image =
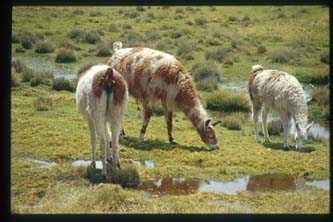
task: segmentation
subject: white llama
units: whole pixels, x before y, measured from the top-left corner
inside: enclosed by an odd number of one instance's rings
[[[92,151],[92,161],[91,166],[96,167],[95,163],[96,159],[95,155],[96,137],[96,132],[99,137],[102,163],[103,167],[102,172],[102,177],[106,177],[107,172],[106,167],[106,161],[111,159],[109,144],[112,148],[113,170],[115,170],[120,167],[120,162],[118,146],[119,135],[121,130],[123,117],[126,111],[128,95],[126,82],[120,74],[107,65],[96,65],[87,68],[79,73],[79,79],[76,91],[76,101],[77,109],[87,121],[90,133],[90,139]]]
[[[261,65],[254,65],[252,68],[252,75],[249,80],[248,87],[249,92],[252,103],[252,108],[254,125],[256,137],[256,141],[260,142],[258,127],[258,116],[262,108],[263,132],[266,144],[270,142],[267,126],[267,116],[271,108],[278,112],[284,129],[284,139],[283,148],[289,148],[289,134],[291,126],[291,120],[294,119],[296,128],[295,136],[296,144],[296,149],[300,150],[302,145],[302,141],[307,139],[307,133],[313,123],[308,125],[307,106],[305,96],[305,94],[301,85],[295,77],[285,72],[276,70],[264,70]]]

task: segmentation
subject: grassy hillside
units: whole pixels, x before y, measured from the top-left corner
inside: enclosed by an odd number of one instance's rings
[[[74,74],[84,64],[91,62],[106,63],[113,41],[120,40],[127,46],[147,46],[174,54],[187,68],[195,73],[197,67],[207,66],[216,68],[221,82],[247,81],[252,64],[260,63],[264,66],[281,69],[294,74],[304,82],[327,83],[329,72],[327,61],[329,50],[329,16],[327,7],[317,6],[278,7],[274,6],[251,7],[247,6],[224,7],[220,6],[208,7],[159,7],[13,7],[12,56],[21,60],[32,69],[44,68],[52,73],[64,70]],[[21,81],[29,74],[12,69],[18,84],[12,87],[11,97],[11,208],[14,213],[205,213],[329,213],[330,192],[305,185],[295,191],[250,192],[246,191],[233,195],[221,193],[199,193],[181,196],[167,195],[151,195],[139,190],[122,188],[115,184],[105,184],[91,185],[85,168],[76,168],[71,165],[74,160],[89,160],[91,155],[87,125],[76,110],[74,92],[52,90],[52,83],[45,81],[32,88],[31,81]],[[199,178],[203,180],[230,181],[247,175],[251,176],[268,172],[282,172],[302,180],[322,180],[330,178],[329,163],[329,140],[315,141],[311,139],[304,143],[303,153],[293,150],[287,151],[282,149],[282,135],[271,135],[272,145],[256,144],[249,113],[231,113],[208,111],[214,120],[242,121],[236,130],[230,130],[227,124],[216,127],[221,150],[209,151],[202,142],[190,123],[182,113],[176,113],[174,119],[174,136],[179,145],[169,145],[163,116],[156,114],[152,118],[147,130],[144,144],[137,143],[141,122],[141,112],[137,110],[136,102],[131,96],[124,124],[128,137],[121,141],[120,155],[123,166],[133,166],[138,161],[152,160],[155,168],[135,166],[142,182],[168,176],[179,178]],[[55,63],[61,47],[74,53],[75,61],[67,63]],[[199,91],[200,98],[205,106],[218,91]],[[54,167],[40,168],[31,159],[57,163]],[[317,101],[328,101],[327,90],[317,96],[312,106],[318,107]],[[48,48],[47,53],[39,53]],[[42,78],[50,78],[45,73]],[[236,93],[245,97],[245,93]],[[106,53],[100,57],[100,52]]]

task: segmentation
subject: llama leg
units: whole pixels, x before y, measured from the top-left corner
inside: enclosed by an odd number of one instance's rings
[[[168,138],[170,143],[173,144],[177,144],[174,139],[172,133],[172,125],[173,113],[166,110],[164,111],[166,124],[167,126]]]
[[[109,145],[106,134],[109,132],[105,131],[105,119],[103,118],[101,118],[96,120],[96,130],[100,140],[100,150],[102,165],[102,173],[101,173],[103,178],[106,178],[107,171],[106,166],[106,151],[109,146]]]
[[[142,123],[142,127],[140,133],[138,141],[140,143],[144,141],[144,137],[146,130],[147,127],[149,122],[152,115],[152,108],[148,106],[144,106],[144,118]]]
[[[289,116],[285,114],[281,114],[280,117],[284,131],[284,140],[283,147],[287,149],[289,149],[289,134],[291,126],[290,116]]]
[[[106,136],[106,140],[107,148],[106,147],[107,162],[111,162],[112,160],[111,153],[112,145],[111,140],[111,136],[110,127],[108,123],[105,123],[104,126],[105,126],[104,131]]]
[[[259,143],[260,143],[260,138],[258,128],[258,118],[261,107],[261,106],[254,104],[253,105],[252,109],[253,115],[254,126],[255,132],[256,142]]]
[[[265,107],[265,105],[262,112],[262,119],[263,123],[262,121],[263,132],[265,140],[265,143],[270,143],[269,135],[267,127],[267,118],[269,111],[269,107]]]
[[[114,161],[113,162],[113,172],[116,172],[117,168],[120,168],[120,164],[119,149],[119,135],[122,129],[121,126],[121,118],[117,117],[117,115],[116,115],[112,117],[111,124],[112,145],[112,157]]]
[[[92,152],[91,157],[91,166],[94,168],[96,168],[96,158],[95,154],[96,144],[96,136],[95,127],[94,123],[92,119],[88,118],[87,121],[89,129],[90,135],[90,140]]]

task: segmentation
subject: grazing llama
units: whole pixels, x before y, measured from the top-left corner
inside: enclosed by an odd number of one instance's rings
[[[78,74],[79,79],[76,91],[76,101],[77,109],[87,121],[90,133],[90,139],[92,151],[92,161],[91,165],[95,168],[96,167],[95,158],[96,132],[99,137],[102,163],[103,167],[102,172],[102,177],[106,178],[106,160],[111,161],[111,149],[108,148],[110,145],[112,149],[113,171],[120,167],[120,162],[118,145],[119,135],[121,130],[123,117],[126,111],[128,95],[126,82],[120,74],[107,65],[96,65],[89,67]],[[111,136],[110,133],[110,126],[111,128]]]
[[[182,111],[190,120],[200,136],[202,141],[211,149],[218,149],[219,145],[216,137],[214,128],[220,121],[212,124],[196,93],[195,86],[189,74],[178,60],[172,55],[159,51],[147,48],[140,47],[132,48],[122,48],[122,42],[114,42],[113,47],[115,52],[109,60],[107,64],[115,69],[124,76],[129,87],[129,93],[142,102],[144,111],[142,126],[138,141],[143,142],[146,129],[152,114],[153,102],[160,100],[164,110],[165,119],[167,127],[168,137],[170,143],[174,144],[176,143],[172,134],[172,119],[174,111]]]
[[[267,116],[271,108],[278,112],[284,129],[284,141],[283,148],[289,148],[289,134],[291,126],[291,120],[294,119],[296,128],[295,136],[296,144],[296,149],[300,150],[302,145],[302,141],[307,139],[307,133],[313,123],[308,125],[307,106],[305,98],[305,94],[301,85],[295,77],[285,72],[276,70],[264,70],[261,65],[254,65],[252,68],[252,75],[248,83],[249,94],[252,102],[252,108],[254,125],[256,137],[256,141],[259,143],[260,141],[258,129],[258,116],[262,107],[262,120],[263,132],[266,144],[270,142],[267,126]]]

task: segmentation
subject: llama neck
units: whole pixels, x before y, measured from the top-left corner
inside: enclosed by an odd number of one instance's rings
[[[198,130],[202,129],[204,127],[204,123],[207,118],[208,120],[208,116],[201,103],[199,102],[201,101],[197,101],[195,105],[195,106],[192,107],[185,110],[184,111],[185,114],[189,119],[192,123],[193,126]]]
[[[307,127],[307,105],[305,101],[305,97],[304,93],[301,93],[297,95],[296,94],[291,105],[295,120],[300,124],[300,127],[305,128]]]

